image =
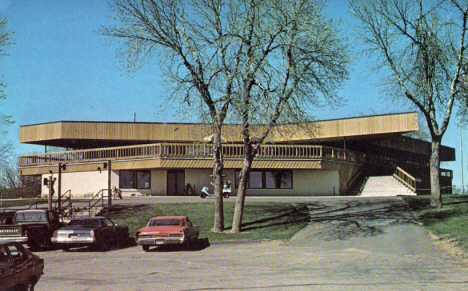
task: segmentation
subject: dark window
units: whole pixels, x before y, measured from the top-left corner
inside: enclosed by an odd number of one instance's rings
[[[264,188],[263,187],[263,173],[260,171],[252,171],[251,173],[250,171],[249,182],[249,188],[258,189]]]
[[[265,188],[270,189],[291,189],[292,187],[292,171],[266,171],[265,174]]]
[[[249,176],[249,180],[247,183],[247,189],[293,189],[293,175],[291,170],[263,170],[261,171],[251,171]],[[238,188],[240,179],[239,180],[240,171],[236,171],[236,188]]]
[[[145,189],[150,189],[151,187],[151,172],[149,171],[138,171],[122,170],[121,172],[120,170],[119,184],[119,188],[124,189],[128,188]]]

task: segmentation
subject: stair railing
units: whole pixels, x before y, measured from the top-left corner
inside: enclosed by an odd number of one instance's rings
[[[392,175],[414,192],[416,192],[417,188],[416,183],[416,179],[408,173],[399,167],[397,166],[394,174]]]
[[[104,191],[108,191],[108,189],[101,189],[97,194],[93,196],[91,200],[88,201],[88,206],[89,216],[91,216],[91,209],[96,206],[100,201],[101,203],[101,207],[104,207]],[[110,194],[111,193],[107,194],[110,195]]]
[[[71,188],[61,195],[60,205],[59,203],[58,208],[58,209],[62,210],[67,208],[72,207],[72,202],[73,204],[71,197]]]

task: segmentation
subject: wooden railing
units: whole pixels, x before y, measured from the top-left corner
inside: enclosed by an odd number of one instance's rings
[[[413,191],[416,192],[417,189],[416,184],[416,179],[412,176],[399,167],[397,167],[394,174],[393,175],[395,178],[399,180],[409,188]]]
[[[157,144],[130,146],[61,152],[26,155],[19,156],[19,166],[22,167],[48,165],[80,163],[108,160],[123,160],[149,158],[174,157],[187,158],[212,158],[212,148],[211,144],[202,143],[198,144],[160,143]],[[363,154],[335,148],[316,145],[262,145],[256,157],[257,158],[286,159],[325,159],[358,163],[363,163]],[[223,144],[222,149],[224,158],[242,158],[244,153],[244,147],[240,144]]]

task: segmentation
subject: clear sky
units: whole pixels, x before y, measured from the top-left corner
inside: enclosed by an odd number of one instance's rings
[[[119,60],[116,56],[116,46],[111,44],[97,33],[101,26],[110,24],[111,13],[106,0],[0,0],[0,14],[8,19],[8,29],[14,32],[13,36],[15,44],[7,49],[8,56],[0,58],[1,81],[9,85],[4,89],[8,99],[0,101],[0,114],[13,115],[14,124],[8,128],[10,132],[1,139],[11,140],[15,143],[17,155],[44,151],[44,147],[19,144],[19,126],[24,125],[65,120],[92,121],[133,121],[134,112],[139,122],[194,122],[193,118],[178,114],[176,110],[160,109],[167,96],[164,77],[160,75],[156,62],[148,62],[140,71],[128,73],[122,70]],[[344,84],[339,94],[345,98],[346,104],[338,108],[311,110],[312,114],[319,120],[369,115],[415,111],[412,107],[392,103],[378,87],[379,78],[369,71],[370,64],[363,60],[355,59],[349,80]],[[448,131],[443,140],[444,145],[456,148],[457,161],[443,164],[442,167],[454,170],[454,185],[461,185],[460,167],[460,138],[458,124],[458,117],[454,116]],[[328,13],[331,18],[342,18],[347,22],[347,0],[331,0],[329,6]],[[468,161],[466,144],[468,133],[463,128],[464,152],[464,162]],[[352,35],[347,30],[350,26],[345,24],[342,28],[347,34]]]

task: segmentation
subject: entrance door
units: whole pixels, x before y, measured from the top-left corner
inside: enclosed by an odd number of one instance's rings
[[[169,170],[167,173],[167,195],[184,195],[185,191],[185,171],[183,170]]]

